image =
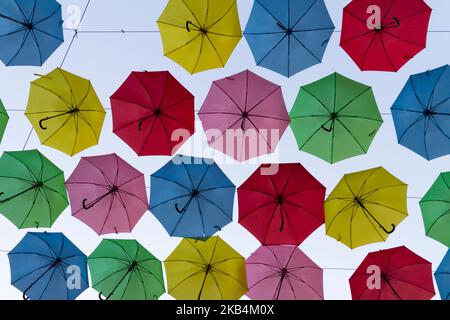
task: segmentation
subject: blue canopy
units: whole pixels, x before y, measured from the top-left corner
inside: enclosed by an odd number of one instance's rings
[[[449,250],[441,263],[435,273],[435,277],[440,294],[442,300],[450,300],[450,250]]]
[[[24,299],[39,300],[73,300],[88,288],[87,257],[69,240],[61,233],[42,233],[28,232],[20,242],[8,255],[11,272],[11,284],[23,292]]]
[[[61,5],[56,0],[0,0],[0,58],[6,66],[41,66],[49,57],[64,41],[63,36]]]
[[[211,159],[205,159],[181,156],[177,156],[151,176],[150,210],[162,224],[170,235],[185,238],[205,239],[211,236],[232,221],[235,186]]]
[[[403,90],[391,109],[397,133],[399,143],[415,152],[428,160],[430,160],[450,154],[450,66],[447,65],[433,70],[411,76]]]
[[[289,77],[301,71],[321,62],[329,40],[334,30],[334,26],[323,0],[255,0],[251,14],[244,33],[251,49],[257,65],[270,69],[283,75]]]

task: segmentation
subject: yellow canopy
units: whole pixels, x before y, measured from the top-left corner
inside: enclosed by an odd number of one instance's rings
[[[161,35],[165,55],[176,62],[191,73],[195,73],[210,69],[224,67],[234,49],[242,37],[242,33],[237,8],[236,0],[222,0],[218,1],[202,0],[170,0],[159,19],[158,24]]]
[[[46,76],[42,76],[31,83],[29,99],[25,114],[33,126],[42,144],[59,150],[71,156],[88,148],[98,143],[105,116],[105,112],[89,80],[79,77],[62,69],[57,68]]]
[[[360,246],[372,243],[385,241],[403,219],[407,218],[407,185],[392,175],[383,168],[377,168],[345,175],[327,199],[325,203],[325,222],[327,234],[353,249]]]
[[[168,293],[177,299],[184,300],[234,300],[238,299],[247,292],[247,287],[245,263],[245,259],[219,237],[215,236],[205,241],[199,240],[184,239],[167,259],[165,263],[168,285]]]

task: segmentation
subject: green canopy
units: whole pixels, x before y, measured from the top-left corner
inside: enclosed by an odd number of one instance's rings
[[[377,106],[371,87],[354,81],[339,74],[335,73],[315,82],[301,87],[299,94],[290,114],[291,120],[291,126],[300,149],[318,157],[330,163],[335,163],[359,155],[367,153],[370,145],[383,121]]]
[[[37,150],[30,151],[5,152],[0,159],[0,212],[19,228],[46,227],[51,227],[55,221],[68,205],[68,201],[65,184],[64,173]]]
[[[3,104],[1,100],[0,98],[0,143],[2,139],[6,128],[9,117]]]
[[[162,268],[162,263],[135,240],[117,240],[105,239],[100,244],[88,258],[88,263],[92,281],[93,288],[98,291],[101,299],[116,300],[157,300],[165,291]]]
[[[450,247],[450,172],[446,172],[440,174],[440,175],[432,186],[422,199],[420,203],[426,234],[430,237],[442,243],[448,247]]]

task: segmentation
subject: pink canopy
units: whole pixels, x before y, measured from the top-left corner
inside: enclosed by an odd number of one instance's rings
[[[224,153],[238,161],[243,161],[263,155],[273,153],[290,122],[283,97],[281,87],[247,70],[232,76],[214,82],[204,103],[199,113],[210,146]]]
[[[66,182],[73,216],[84,222],[100,235],[112,233],[131,232],[134,227],[148,208],[148,200],[146,191],[144,175],[115,154],[103,155],[105,156],[84,157]]]
[[[323,291],[323,270],[318,266],[299,249],[295,246],[262,246],[246,260],[248,286],[249,290],[247,296],[255,300],[322,300],[324,296]]]

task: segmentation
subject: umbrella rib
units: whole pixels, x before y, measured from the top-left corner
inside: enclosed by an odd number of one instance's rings
[[[215,284],[218,289],[222,300],[224,300],[224,297],[222,291],[216,278],[214,274],[214,272],[212,272],[210,273],[211,277],[215,283]]]
[[[312,97],[324,108],[327,113],[330,113],[330,111],[326,105],[318,98],[313,94],[307,90],[305,86],[304,85],[301,89]]]
[[[161,110],[164,111],[171,108],[175,107],[183,103],[194,99],[193,96],[188,96],[190,97],[185,98],[178,102],[174,103],[171,104],[166,106],[162,106]]]
[[[188,41],[182,45],[166,53],[165,56],[167,56],[181,49],[190,44],[202,35],[200,34],[202,33],[198,33],[198,34]]]
[[[66,120],[50,135],[43,141],[42,140],[42,144],[44,144],[48,142],[51,139],[57,134],[58,134],[63,127],[72,119],[72,117],[71,115],[67,115]]]
[[[392,69],[397,71],[398,69],[393,63],[391,58],[387,51],[382,35],[384,34],[380,33],[379,36],[380,41],[384,52],[387,59],[392,68]]]
[[[247,289],[245,284],[244,286],[238,279],[237,279],[233,276],[226,272],[220,269],[216,268],[213,271],[226,276],[229,277],[242,287],[246,289]]]
[[[200,202],[198,198],[195,198],[195,200],[197,204],[198,212],[200,216],[201,226],[202,226],[203,236],[205,239],[207,238],[206,235],[204,219],[203,213],[201,209]]]
[[[417,284],[412,283],[404,279],[401,279],[396,277],[390,276],[390,278],[396,281],[403,282],[420,289],[425,291],[429,293],[435,294],[435,292],[422,287]]]
[[[261,283],[272,278],[275,278],[279,276],[279,272],[274,272],[276,273],[271,274],[260,279],[249,287],[248,289],[250,290],[252,289]]]
[[[33,28],[32,30],[31,28],[30,32],[32,36],[38,50],[40,62],[42,65],[43,61],[42,54],[40,46],[35,33]]]
[[[216,21],[207,27],[208,32],[210,32],[209,30],[219,23],[220,21],[226,17],[233,8],[234,7],[236,6],[236,1],[234,0],[232,4],[225,12],[222,17],[221,17]]]
[[[409,43],[408,44],[416,46],[416,47],[425,48],[425,46],[423,45],[418,44],[401,38],[385,30],[384,29],[384,33],[392,37],[405,43]]]
[[[205,271],[203,270],[199,270],[186,277],[185,279],[181,280],[178,284],[174,286],[169,290],[168,291],[169,294],[182,284],[186,281],[193,277],[194,277],[203,273]]]
[[[124,193],[137,199],[141,202],[147,206],[148,204],[136,195],[133,194],[127,191],[121,190],[119,190],[118,195],[121,195],[119,194]]]
[[[108,187],[112,185],[112,183],[107,176],[104,171],[95,164],[96,163],[91,162],[89,158],[85,157],[86,158],[82,158],[86,161],[92,166],[99,171],[105,181],[108,186]]]
[[[24,27],[21,28],[14,31],[8,32],[10,33],[0,35],[0,39],[1,38],[13,35],[20,32],[24,31],[27,29]],[[1,19],[1,14],[0,17]]]
[[[353,206],[349,224],[349,233],[350,247],[353,248],[353,221],[358,208],[357,206]]]
[[[388,188],[404,187],[407,185],[403,184],[398,184],[400,185],[390,185],[377,188],[363,194],[361,194],[361,197],[367,198],[371,196],[376,192],[380,190],[382,190]]]
[[[199,190],[202,183],[203,183],[204,179],[208,173],[209,169],[213,166],[211,164],[209,165],[207,165],[207,167],[201,178],[198,183],[196,187],[194,188],[198,190]]]
[[[263,194],[272,198],[274,198],[274,195],[261,190],[256,189],[252,189],[241,186],[238,190],[241,191],[239,190],[246,191],[255,192]],[[273,201],[272,199],[271,203]]]
[[[218,83],[219,82],[215,81],[212,83],[221,90],[230,100],[237,108],[239,110],[239,114],[243,113],[243,111],[236,101],[232,98],[230,94],[223,89]]]
[[[423,262],[421,263],[415,263],[411,264],[403,265],[399,267],[392,269],[387,272],[387,275],[391,276],[391,274],[396,272],[404,268],[411,267],[411,266],[428,265],[428,263],[427,262]]]
[[[337,112],[338,113],[342,112],[343,110],[349,106],[354,102],[363,96],[364,94],[372,89],[371,87],[367,87],[367,88],[350,100],[350,101],[340,108]]]
[[[157,176],[155,174],[151,176],[153,177],[151,178],[155,178],[163,180],[169,182],[173,183],[185,189],[190,192],[192,190],[187,187],[173,180],[163,177]]]
[[[186,126],[187,128],[194,129],[190,126],[192,125],[189,125],[178,119],[170,115],[163,113],[161,115],[162,117],[166,117],[183,125],[184,126]],[[165,126],[164,127],[165,129]],[[167,134],[168,136],[168,133]]]
[[[368,117],[363,116],[347,115],[340,115],[340,118],[353,118],[369,120],[379,122],[383,122],[383,120],[381,119],[376,119]]]
[[[277,204],[274,209],[269,220],[262,243],[265,244],[266,244],[267,238],[270,230],[271,225],[276,213],[277,213],[278,209],[281,210],[282,210],[280,205]],[[281,214],[282,216],[282,212],[280,212]]]
[[[354,206],[354,204],[352,203],[348,203],[350,204],[347,204],[335,214],[333,218],[330,222],[326,229],[328,230],[326,231],[330,231],[334,223],[338,216],[339,216],[349,209],[353,208]]]
[[[315,0],[307,9],[303,14],[295,23],[292,27],[292,29],[296,27],[301,20],[307,15],[316,4],[318,1],[319,0]]]
[[[192,70],[192,72],[196,72],[195,71],[199,63],[200,59],[202,55],[204,44],[204,38],[205,38],[202,34],[201,39],[201,41],[199,49],[199,53],[198,54],[197,59],[194,66]]]
[[[22,50],[27,40],[30,33],[30,30],[27,29],[22,40],[22,44],[21,45],[17,51],[9,61],[6,65],[9,66],[17,57]]]
[[[297,233],[296,233],[287,210],[284,203],[280,206],[280,210],[285,210],[285,216],[288,224],[294,236],[295,241],[296,241],[298,244],[299,240],[297,236]],[[324,222],[322,221],[321,221],[322,223]],[[291,254],[293,254],[292,252]],[[289,264],[289,261],[288,262]]]
[[[194,183],[191,176],[189,171],[185,163],[183,162],[181,162],[182,166],[187,174],[188,177],[192,188],[194,189],[195,188]]]
[[[305,142],[298,148],[301,150],[305,147],[316,134],[321,130],[323,130],[321,125],[321,127],[320,127],[314,132],[313,132],[309,138],[305,140]],[[323,125],[323,126],[327,125],[330,121],[333,121],[329,118]]]
[[[199,195],[199,197],[210,203],[218,209],[222,213],[231,221],[232,217],[228,216],[225,211],[213,202],[204,196],[203,195]]]
[[[20,228],[22,228],[27,220],[31,214],[31,213],[33,210],[37,200],[37,198],[39,194],[38,190],[35,190],[34,193],[33,200],[29,210],[28,211],[21,223],[19,227]]]
[[[146,110],[147,111],[151,111],[151,107],[140,104],[134,101],[130,101],[123,98],[113,97],[115,96],[111,97],[111,100],[114,100],[120,102],[128,103]],[[138,120],[134,122],[138,122],[140,120]]]
[[[259,129],[254,123],[249,116],[248,120],[255,129],[260,137],[265,141],[269,149],[268,151],[271,153],[274,151],[269,143],[269,141],[261,134]],[[242,142],[242,147],[244,144],[244,142]]]
[[[185,194],[181,196],[178,196],[174,198],[169,199],[155,205],[152,205],[150,208],[150,210],[152,210],[160,206],[168,203],[172,201],[181,199],[187,197],[191,196],[190,195],[189,193],[187,194]]]
[[[366,63],[367,57],[372,46],[375,41],[376,37],[377,37],[377,33],[374,32],[372,37],[366,50],[364,54],[361,66],[363,70]]]
[[[138,154],[141,155],[147,144],[151,135],[152,135],[157,120],[155,116],[151,117],[152,121],[150,129],[146,136],[145,142],[142,145]],[[141,121],[140,119],[138,122]]]
[[[407,216],[407,214],[403,212],[389,206],[387,206],[383,204],[375,202],[369,200],[365,200],[363,201],[372,205],[375,205],[383,207],[397,212],[405,216]]]
[[[100,232],[101,234],[103,231],[104,227],[105,227],[111,213],[113,204],[115,199],[115,195],[113,193],[110,197],[111,199],[107,214],[101,227]],[[104,199],[99,199],[99,201],[103,200]]]
[[[307,189],[300,190],[293,192],[285,194],[286,197],[288,197],[302,193],[306,192],[321,191],[322,191],[326,188],[322,186],[320,187],[319,187]]]
[[[259,0],[255,0],[256,3],[260,6],[271,16],[272,16],[273,19],[282,25],[284,24],[274,16],[272,12],[265,7]]]
[[[220,62],[223,68],[225,66],[224,61],[223,63],[222,59],[219,54],[216,47],[215,46],[213,42],[210,38],[208,34],[206,32],[205,36],[206,38],[210,43],[216,55],[219,59]]]
[[[106,240],[111,243],[112,243],[121,249],[122,252],[128,257],[129,261],[132,261],[133,259],[129,254],[127,250],[120,244],[116,241],[105,239]]]
[[[126,266],[113,272],[109,274],[105,277],[98,281],[94,283],[92,283],[92,286],[93,288],[97,286],[112,276],[128,269],[130,267]]]
[[[185,1],[186,0],[182,0],[182,1],[184,5],[188,10],[194,18],[199,26],[201,26],[201,24],[199,20],[195,15],[192,10],[187,4]]]
[[[49,256],[41,253],[33,252],[9,252],[8,255],[36,255],[46,259],[48,259],[48,261],[53,261],[54,257]]]
[[[286,34],[285,33],[278,42],[258,61],[257,62],[258,67],[275,49],[277,47],[289,36]]]
[[[368,30],[370,31],[365,31],[365,32],[355,36],[345,41],[341,42],[341,46],[343,46],[354,40],[355,40],[368,35],[372,33],[374,31],[372,30]],[[364,23],[366,23],[365,21]]]
[[[280,194],[283,195],[284,195],[287,188],[292,178],[296,173],[297,171],[300,167],[300,165],[296,165],[294,169],[294,170],[291,171],[289,177],[287,178],[285,183]],[[288,196],[286,195],[285,195],[286,197]]]
[[[308,53],[320,63],[322,60],[317,57],[312,51],[305,46],[301,40],[297,38],[297,37],[293,32],[292,36]],[[290,40],[290,37],[289,38]]]
[[[58,257],[58,255],[48,242],[44,239],[40,237],[35,233],[31,233],[29,234],[33,236],[45,244],[48,248],[53,253],[55,257]],[[54,258],[53,256],[52,258]]]
[[[437,124],[435,120],[432,116],[431,119],[431,120],[433,123],[444,136],[448,139],[450,139],[450,135],[449,137],[442,129],[438,123]]]
[[[304,207],[293,202],[289,200],[286,200],[286,204],[287,203],[302,210],[306,212],[310,215],[314,217],[321,222],[323,222],[323,220],[322,220],[318,217],[312,212],[308,209],[304,208]]]
[[[52,214],[52,209],[51,204],[47,195],[45,191],[41,190],[38,189],[37,193],[41,192],[47,204],[49,211],[49,226],[53,225],[52,224],[53,219]]]
[[[222,189],[235,188],[234,184],[229,186],[223,186],[210,188],[204,189],[199,189],[200,192],[207,192],[215,190]]]
[[[121,195],[119,191],[117,194],[117,196],[119,201],[122,205],[125,211],[127,217],[128,227],[128,228],[130,231],[131,232],[133,228],[132,229],[132,224],[130,218],[130,214],[129,214],[127,206],[125,204],[124,200],[123,200]],[[145,204],[146,206],[149,204]],[[136,198],[138,198],[140,200],[137,196]]]
[[[18,278],[13,280],[11,283],[13,285],[19,281],[20,281],[26,277],[30,276],[32,274],[39,271],[40,270],[44,268],[47,268],[53,264],[53,262],[51,262],[47,264],[40,267],[25,274]],[[40,278],[37,279],[43,278],[41,277],[43,276],[42,274]]]
[[[134,76],[137,80],[146,93],[148,97],[149,97],[152,104],[152,108],[158,107],[158,105],[156,105],[154,100],[148,89],[144,84],[142,80],[138,75],[137,73],[133,73]],[[164,93],[163,93],[162,97],[163,95],[163,99],[164,97]],[[166,87],[165,89],[164,87],[164,91],[165,92]]]
[[[259,210],[269,205],[274,204],[275,204],[274,200],[270,200],[272,201],[267,202],[262,205],[259,206],[254,209],[253,209],[245,216],[240,219],[239,218],[239,222],[241,222],[247,218],[248,217],[255,213]]]
[[[38,28],[34,27],[34,31],[37,31],[42,33],[50,37],[55,39],[56,40],[61,41],[61,42],[65,40],[58,38],[55,36],[45,31]]]
[[[361,149],[362,151],[367,152],[367,151],[360,143],[356,138],[354,135],[341,120],[337,119],[336,119],[341,125],[352,137]]]
[[[290,283],[290,278],[292,278],[297,281],[299,281],[303,283],[313,291],[319,298],[323,299],[323,296],[311,285],[306,281],[294,274],[293,273],[289,273],[287,277]],[[292,284],[291,285],[292,287]]]

